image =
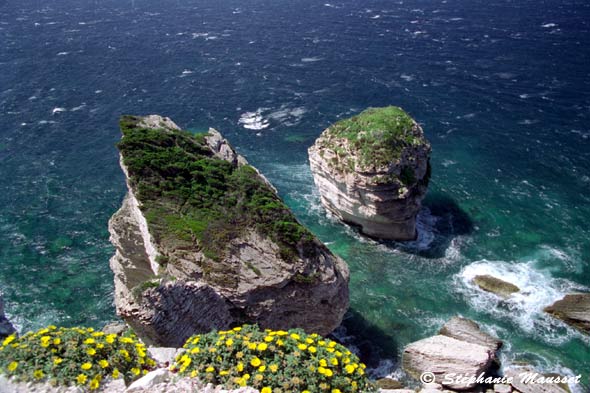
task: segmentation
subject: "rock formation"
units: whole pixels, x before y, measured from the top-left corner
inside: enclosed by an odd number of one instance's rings
[[[483,290],[487,292],[493,293],[502,298],[506,299],[512,295],[512,294],[520,291],[520,289],[515,285],[490,275],[478,275],[473,278],[473,283]]]
[[[121,165],[127,180],[128,192],[119,211],[110,219],[109,228],[116,253],[110,262],[115,278],[115,300],[118,313],[148,344],[175,347],[181,346],[190,335],[246,323],[256,323],[265,328],[282,329],[296,327],[326,335],[338,326],[348,306],[348,269],[345,263],[331,252],[298,222],[265,178],[242,158],[217,131],[194,135],[181,130],[169,119],[153,115],[146,117],[125,116],[121,121],[123,137],[118,146],[121,153]]]
[[[469,377],[476,377],[490,369],[496,357],[496,351],[501,345],[501,341],[481,331],[475,322],[462,318],[454,318],[442,327],[439,335],[427,338],[408,345],[403,351],[402,367],[409,375],[417,379],[425,372],[430,372],[434,374],[435,382],[441,384],[447,388],[458,390],[464,390],[474,388],[477,383],[461,382],[447,384],[444,378],[445,375],[453,374]]]
[[[556,317],[573,326],[586,334],[590,334],[590,293],[578,293],[574,294],[567,294],[564,298],[545,308],[544,311]]]
[[[1,293],[0,296],[0,339],[2,339],[16,332],[16,330],[12,324],[6,317],[4,311],[4,301]]]
[[[430,168],[429,157],[431,149],[429,142],[425,138],[421,127],[402,109],[395,107],[371,108],[352,118],[337,122],[325,130],[309,150],[309,159],[315,183],[320,192],[322,204],[331,212],[344,221],[361,227],[362,232],[373,237],[398,240],[411,240],[416,238],[416,217],[421,206],[421,202],[426,192],[430,176]]]

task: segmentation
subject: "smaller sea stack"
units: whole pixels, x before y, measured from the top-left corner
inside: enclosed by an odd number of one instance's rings
[[[360,226],[363,233],[372,237],[402,241],[416,239],[416,218],[427,190],[431,171],[430,166],[431,147],[418,123],[399,107],[391,106],[382,108],[370,108],[351,118],[339,121],[326,129],[309,150],[310,163],[315,183],[320,192],[322,204],[331,212],[345,222]]]

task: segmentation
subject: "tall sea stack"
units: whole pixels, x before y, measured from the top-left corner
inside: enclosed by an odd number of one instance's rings
[[[430,157],[431,147],[419,125],[401,108],[391,106],[382,108],[370,108],[356,116],[337,122],[324,131],[309,150],[309,159],[315,183],[320,192],[322,204],[331,212],[345,222],[360,226],[362,232],[372,237],[396,240],[412,240],[416,238],[416,218],[428,186],[430,175]]]
[[[334,255],[297,220],[266,179],[229,145],[216,130],[196,135],[179,129],[170,119],[153,115],[145,117],[126,116],[120,121],[123,137],[118,146],[121,156],[121,166],[126,176],[128,192],[121,208],[110,220],[109,228],[116,253],[110,262],[115,278],[115,300],[117,311],[144,341],[154,345],[179,347],[192,334],[228,328],[245,323],[255,323],[264,328],[283,329],[298,327],[325,335],[332,331],[339,325],[348,306],[348,269],[344,261]]]

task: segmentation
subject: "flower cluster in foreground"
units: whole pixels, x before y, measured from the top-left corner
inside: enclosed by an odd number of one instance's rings
[[[246,325],[227,331],[217,331],[189,338],[184,346],[187,351],[178,356],[173,367],[180,375],[200,378],[204,382],[224,385],[229,388],[249,386],[259,389],[261,393],[279,393],[294,392],[313,393],[320,392],[339,393],[376,391],[365,375],[365,365],[359,362],[359,358],[343,346],[316,334],[307,334],[299,329],[284,331],[260,330],[257,326]]]
[[[39,382],[46,380],[59,385],[79,385],[94,390],[99,388],[103,379],[111,378],[115,379],[123,378],[127,381],[134,380],[155,366],[155,362],[147,356],[145,345],[139,342],[133,334],[121,336],[95,331],[91,328],[60,328],[50,326],[35,332],[30,332],[18,338],[14,335],[8,337],[0,344],[0,372],[8,376],[15,376],[18,380]]]

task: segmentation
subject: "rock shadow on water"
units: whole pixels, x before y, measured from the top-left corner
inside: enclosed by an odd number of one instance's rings
[[[447,250],[451,245],[453,240],[458,237],[468,235],[472,233],[474,228],[474,223],[468,214],[458,205],[456,201],[446,194],[439,192],[432,192],[428,194],[423,202],[422,207],[417,219],[417,225],[418,235],[416,240],[404,242],[381,240],[381,243],[389,247],[401,250],[424,258],[437,259],[445,257]]]
[[[395,337],[387,333],[379,327],[375,325],[368,320],[359,312],[351,307],[347,312],[341,325],[332,335],[335,339],[355,352],[359,357],[362,362],[366,364],[372,377],[383,377],[390,373],[392,368],[399,363],[398,352],[399,354],[399,345]],[[394,332],[399,330],[401,326],[391,326],[390,332]]]

